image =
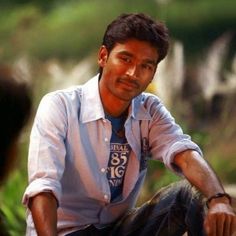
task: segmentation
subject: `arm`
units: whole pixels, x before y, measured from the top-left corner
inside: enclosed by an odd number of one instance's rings
[[[56,236],[57,234],[57,201],[53,194],[49,192],[43,192],[31,198],[29,202],[29,208],[31,211],[36,230],[38,236]]]
[[[61,193],[61,184],[60,180],[64,172],[64,168],[66,148],[64,142],[66,130],[66,123],[65,110],[61,104],[61,102],[56,95],[52,95],[48,94],[43,98],[40,104],[35,118],[30,137],[28,164],[28,168],[29,184],[23,196],[23,204],[28,206],[31,211],[34,225],[38,235],[48,235],[52,236],[56,235],[57,213],[57,199],[60,199]],[[28,227],[33,227],[32,223],[30,220]]]
[[[174,164],[180,168],[184,176],[197,188],[208,198],[218,193],[224,193],[224,189],[222,185],[214,172],[207,162],[195,151],[188,150],[184,152],[177,154],[174,159]],[[224,197],[220,197],[212,200],[209,205],[209,210],[206,216],[205,221],[205,228],[208,236],[214,236],[219,235],[226,236],[231,236],[236,235],[236,217],[230,204],[228,198]]]

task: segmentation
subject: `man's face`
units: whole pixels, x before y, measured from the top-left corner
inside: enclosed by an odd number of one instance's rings
[[[116,99],[124,100],[125,101],[129,101],[136,96],[146,89],[146,88],[152,80],[156,70],[158,58],[158,54],[156,49],[152,45],[147,42],[134,39],[130,39],[122,43],[117,43],[108,55],[108,50],[104,46],[100,49],[98,62],[100,66],[103,70],[100,82],[100,91],[106,93],[106,95],[112,95]]]

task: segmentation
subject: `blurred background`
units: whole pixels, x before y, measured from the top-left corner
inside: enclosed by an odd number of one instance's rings
[[[97,72],[97,52],[101,42],[103,34],[108,23],[120,14],[126,12],[143,12],[166,23],[170,31],[171,39],[171,48],[168,57],[160,64],[156,75],[148,90],[160,96],[163,101],[175,117],[177,122],[182,126],[185,132],[191,135],[193,140],[201,146],[207,160],[211,163],[229,191],[235,191],[232,187],[236,182],[236,58],[236,0],[131,0],[127,1],[123,0],[50,0],[10,0],[6,1],[0,0],[0,64],[9,64],[29,83],[32,88],[34,107],[32,118],[20,139],[20,151],[17,165],[0,192],[0,206],[6,218],[6,223],[11,235],[18,236],[25,234],[25,209],[20,202],[27,183],[27,151],[31,126],[39,101],[45,93],[57,89],[65,88],[75,84],[82,84]],[[150,162],[148,177],[139,200],[139,204],[147,199],[160,187],[178,178],[163,167],[162,163]]]

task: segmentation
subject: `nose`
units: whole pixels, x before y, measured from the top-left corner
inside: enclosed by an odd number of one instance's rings
[[[131,64],[133,65],[129,65],[128,69],[127,67],[126,75],[133,79],[137,78],[138,73],[138,69],[136,64]]]

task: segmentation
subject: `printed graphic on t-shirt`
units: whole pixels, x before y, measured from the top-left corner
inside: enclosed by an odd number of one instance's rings
[[[128,157],[130,152],[130,148],[128,144],[127,143],[123,144],[119,143],[111,143],[110,146],[110,158],[108,166],[108,170],[107,174],[110,187],[111,191],[111,199],[113,199],[117,196],[119,196],[122,192],[123,181],[126,168],[128,161]]]

